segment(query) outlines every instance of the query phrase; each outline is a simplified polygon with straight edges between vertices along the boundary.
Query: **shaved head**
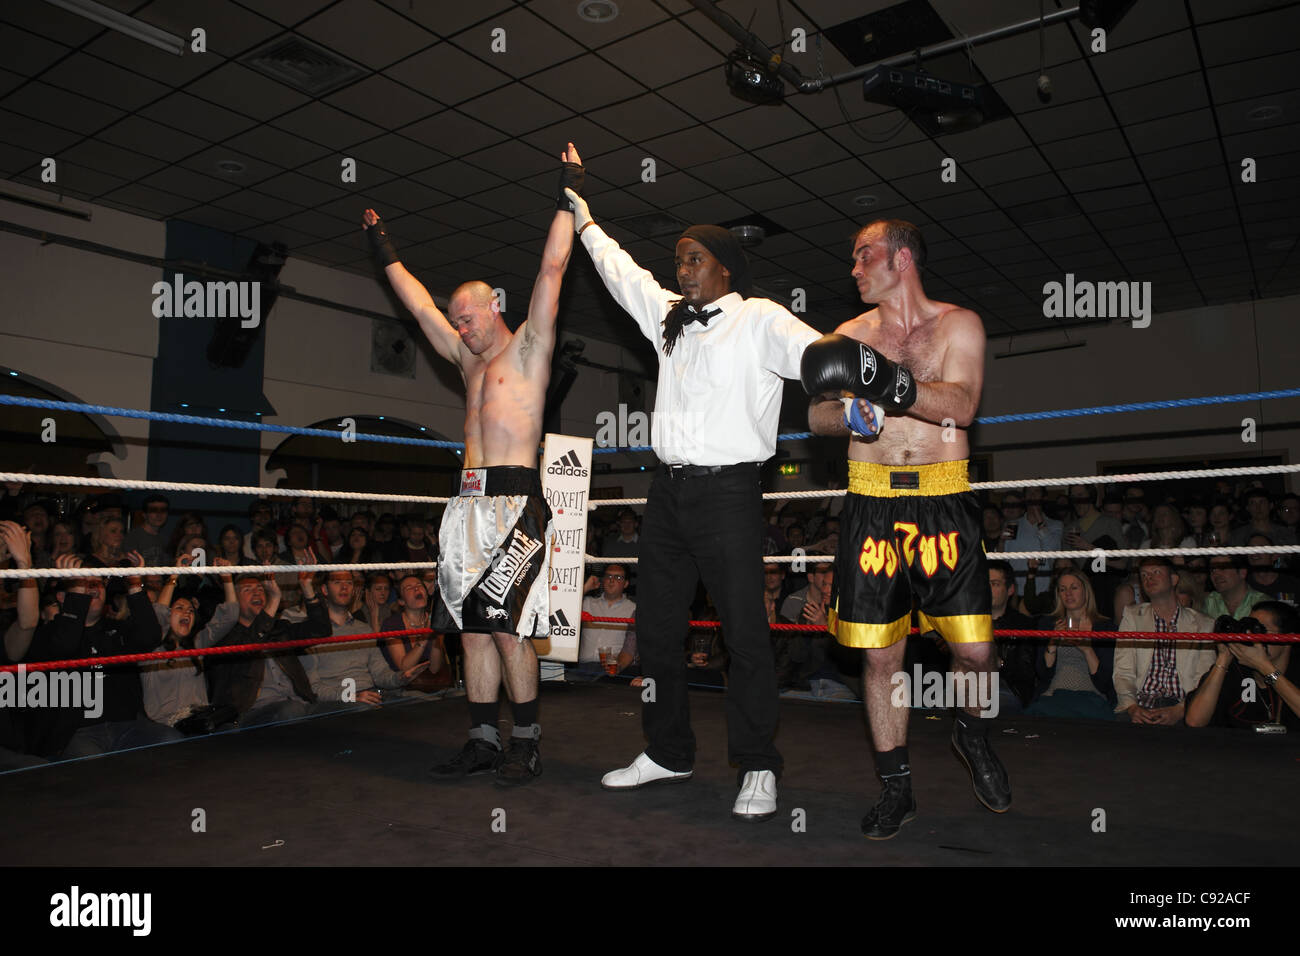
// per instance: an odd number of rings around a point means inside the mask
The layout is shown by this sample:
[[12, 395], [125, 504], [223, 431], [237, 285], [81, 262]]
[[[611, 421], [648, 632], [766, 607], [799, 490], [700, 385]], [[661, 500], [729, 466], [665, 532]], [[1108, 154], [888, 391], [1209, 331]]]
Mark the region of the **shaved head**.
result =
[[475, 280], [463, 283], [454, 290], [448, 301], [449, 307], [454, 309], [457, 299], [462, 299], [466, 305], [477, 308], [489, 308], [494, 299], [494, 290], [483, 281]]

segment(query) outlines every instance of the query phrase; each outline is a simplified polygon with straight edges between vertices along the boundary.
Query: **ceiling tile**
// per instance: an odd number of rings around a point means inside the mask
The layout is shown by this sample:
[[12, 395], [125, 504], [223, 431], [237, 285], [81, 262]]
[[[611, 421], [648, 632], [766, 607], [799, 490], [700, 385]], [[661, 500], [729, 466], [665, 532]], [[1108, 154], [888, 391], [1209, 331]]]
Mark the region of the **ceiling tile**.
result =
[[500, 185], [504, 179], [477, 166], [458, 160], [453, 160], [430, 169], [418, 172], [409, 177], [415, 181], [439, 190], [453, 196], [466, 196]]
[[1295, 49], [1295, 36], [1300, 33], [1300, 9], [1293, 4], [1284, 8], [1223, 21], [1200, 29], [1198, 35], [1203, 57], [1208, 66], [1250, 59], [1273, 53], [1289, 52]]
[[85, 134], [90, 134], [110, 124], [124, 115], [123, 111], [102, 103], [95, 102], [38, 81], [34, 81], [8, 94], [0, 104], [4, 109], [35, 118], [51, 120], [61, 127]]
[[472, 3], [453, 3], [437, 2], [416, 4], [413, 0], [380, 0], [388, 7], [401, 16], [423, 25], [427, 29], [445, 37], [458, 33], [472, 24], [490, 19], [513, 5], [514, 0], [476, 0]]
[[736, 146], [724, 137], [706, 128], [696, 128], [675, 132], [649, 141], [643, 144], [648, 154], [656, 159], [659, 164], [666, 163], [678, 169], [689, 168], [736, 154], [738, 150]]
[[[719, 75], [723, 59], [714, 49], [677, 21], [668, 21], [604, 47], [600, 54], [610, 62], [619, 66], [649, 88], [654, 89], [677, 81], [705, 69], [716, 68]], [[722, 83], [721, 76], [715, 74], [718, 82]], [[670, 55], [665, 55], [665, 51], [672, 51]]]
[[9, 27], [0, 31], [0, 60], [8, 69], [28, 77], [38, 76], [62, 58], [72, 53], [71, 49], [64, 44], [26, 31], [16, 27]]
[[100, 196], [101, 201], [114, 206], [139, 212], [149, 218], [158, 219], [166, 219], [196, 204], [188, 199], [138, 184], [129, 184]]
[[191, 134], [211, 142], [219, 142], [253, 126], [254, 121], [246, 117], [183, 92], [176, 92], [140, 111], [140, 116]]
[[593, 112], [587, 117], [635, 144], [640, 140], [648, 140], [668, 132], [694, 125], [689, 116], [654, 94], [647, 94], [634, 100]]
[[1035, 141], [1044, 143], [1113, 128], [1115, 124], [1100, 97], [1049, 109], [1038, 110], [1022, 116], [1021, 121]]
[[588, 54], [528, 77], [528, 86], [580, 112], [586, 112], [618, 101], [632, 98], [644, 92], [642, 86], [597, 56]]
[[[376, 171], [382, 170], [404, 175], [428, 168], [444, 162], [447, 158], [444, 154], [398, 134], [389, 133], [368, 141], [355, 144], [347, 149], [348, 156], [358, 160], [358, 181], [368, 173], [367, 167], [372, 167]], [[376, 173], [376, 177], [386, 179], [387, 175]]]
[[619, 4], [618, 17], [599, 23], [586, 21], [577, 15], [577, 4], [570, 0], [530, 0], [529, 9], [547, 22], [578, 42], [592, 49], [597, 49], [615, 41], [630, 33], [639, 31], [664, 20], [667, 15], [657, 4], [647, 2], [634, 2]]
[[781, 143], [755, 150], [754, 155], [774, 168], [782, 171], [788, 175], [792, 175], [816, 168], [823, 168], [840, 160], [854, 164], [861, 172], [862, 179], [871, 176], [856, 159], [848, 159], [850, 154], [822, 133], [815, 132]]
[[332, 151], [341, 151], [361, 142], [379, 137], [383, 132], [380, 127], [347, 114], [320, 101], [316, 101], [276, 118], [273, 123], [275, 127], [321, 145]]
[[465, 111], [489, 125], [513, 131], [518, 135], [552, 124], [569, 115], [572, 111], [519, 83], [515, 83], [473, 99], [464, 105]]
[[441, 43], [385, 70], [385, 75], [442, 102], [456, 104], [508, 83], [511, 79], [498, 69], [464, 52], [453, 44]]
[[207, 147], [207, 142], [188, 134], [137, 116], [128, 116], [101, 132], [98, 137], [107, 142], [149, 155], [168, 162], [175, 162]]
[[168, 94], [170, 90], [164, 85], [90, 55], [78, 53], [67, 57], [41, 74], [41, 80], [80, 96], [103, 101], [128, 111], [137, 109]]
[[[523, 6], [494, 15], [486, 22], [457, 34], [452, 42], [468, 53], [487, 61], [510, 76], [521, 78], [552, 66], [559, 61], [580, 55], [583, 51], [581, 46]], [[500, 48], [498, 30], [504, 30], [504, 49]]]
[[373, 75], [326, 96], [325, 103], [383, 128], [396, 129], [442, 111], [443, 107], [439, 102], [381, 75]]
[[[436, 37], [381, 5], [365, 0], [341, 0], [295, 28], [295, 32], [372, 69], [380, 70], [436, 42]], [[358, 29], [358, 24], [364, 24], [364, 29]]]

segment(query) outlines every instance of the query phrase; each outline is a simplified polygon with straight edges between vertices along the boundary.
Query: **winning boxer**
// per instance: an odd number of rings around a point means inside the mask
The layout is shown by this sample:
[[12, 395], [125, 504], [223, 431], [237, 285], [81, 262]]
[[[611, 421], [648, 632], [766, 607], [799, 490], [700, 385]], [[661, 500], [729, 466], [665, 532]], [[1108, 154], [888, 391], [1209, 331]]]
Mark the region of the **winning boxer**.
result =
[[[551, 511], [543, 498], [537, 464], [545, 397], [555, 339], [558, 298], [573, 243], [574, 218], [564, 188], [581, 191], [583, 172], [577, 149], [570, 143], [564, 154], [556, 205], [525, 322], [512, 335], [489, 285], [468, 281], [452, 292], [445, 317], [422, 284], [401, 264], [381, 220], [371, 208], [364, 213], [365, 233], [394, 290], [419, 323], [437, 353], [458, 367], [466, 386], [465, 452], [458, 496], [449, 501], [440, 527], [439, 598], [432, 625], [433, 629], [462, 631], [471, 729], [468, 742], [456, 758], [431, 768], [436, 779], [491, 773], [503, 785], [524, 784], [540, 774], [537, 657], [530, 638], [549, 634], [548, 567]], [[503, 667], [514, 720], [510, 750], [504, 754], [497, 725], [498, 697]]]
[[[802, 359], [802, 381], [811, 396], [810, 427], [816, 434], [849, 436], [849, 480], [837, 558], [837, 597], [828, 615], [828, 628], [841, 644], [865, 648], [864, 696], [883, 793], [861, 825], [868, 839], [888, 839], [915, 816], [907, 746], [908, 706], [892, 706], [893, 676], [902, 671], [914, 595], [919, 600], [921, 632], [936, 632], [948, 642], [956, 674], [971, 675], [965, 686], [977, 686], [980, 672], [996, 673], [986, 560], [981, 545], [981, 509], [968, 481], [968, 427], [974, 419], [982, 388], [985, 340], [982, 322], [973, 311], [928, 299], [920, 281], [927, 251], [919, 230], [910, 223], [893, 220], [872, 222], [854, 240], [852, 273], [863, 301], [877, 306], [809, 346]], [[1011, 798], [1007, 773], [987, 742], [987, 723], [979, 720], [980, 702], [967, 698], [955, 718], [951, 743], [971, 774], [977, 798], [992, 811], [1006, 812]]]

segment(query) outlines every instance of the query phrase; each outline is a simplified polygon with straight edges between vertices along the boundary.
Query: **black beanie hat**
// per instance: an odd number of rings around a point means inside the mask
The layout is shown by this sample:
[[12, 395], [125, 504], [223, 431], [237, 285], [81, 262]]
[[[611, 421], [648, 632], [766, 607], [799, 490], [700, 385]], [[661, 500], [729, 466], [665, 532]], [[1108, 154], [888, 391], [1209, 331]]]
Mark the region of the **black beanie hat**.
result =
[[740, 243], [728, 229], [714, 225], [693, 225], [684, 231], [679, 239], [693, 239], [705, 247], [730, 273], [731, 290], [738, 293], [743, 297], [749, 296], [752, 290], [752, 282], [749, 272], [749, 264]]

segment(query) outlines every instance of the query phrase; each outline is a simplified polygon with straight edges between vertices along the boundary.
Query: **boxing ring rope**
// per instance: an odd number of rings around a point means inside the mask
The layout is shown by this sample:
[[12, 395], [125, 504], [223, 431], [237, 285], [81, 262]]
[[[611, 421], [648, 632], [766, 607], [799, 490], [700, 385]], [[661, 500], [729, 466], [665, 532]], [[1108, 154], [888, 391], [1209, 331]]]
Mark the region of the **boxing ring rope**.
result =
[[148, 480], [116, 479], [30, 474], [18, 472], [0, 472], [0, 483], [22, 483], [77, 486], [131, 490], [180, 491], [278, 497], [308, 497], [338, 500], [444, 504], [450, 501], [448, 497], [391, 494], [363, 494], [354, 492], [272, 488], [256, 486], [212, 484]]
[[[373, 640], [435, 633], [427, 627], [392, 631], [201, 648], [195, 648], [3, 665], [0, 672], [22, 673], [161, 661], [212, 656], [263, 653], [269, 650], [304, 648], [317, 645], [360, 643]], [[1136, 632], [1009, 629], [995, 629], [994, 637], [1036, 638], [1097, 639], [1117, 641], [1170, 641], [1169, 632]], [[1300, 643], [1300, 634], [1179, 632], [1174, 640], [1184, 642]], [[775, 631], [828, 633], [822, 625], [773, 623], [768, 628]], [[633, 618], [594, 617], [583, 612], [583, 623], [634, 624]], [[692, 629], [717, 629], [722, 627], [720, 620], [692, 620], [687, 623]], [[911, 627], [910, 635], [921, 633], [919, 628]]]
[[[341, 431], [199, 416], [7, 395], [0, 395], [0, 404], [149, 420], [285, 434], [333, 438], [340, 438]], [[995, 424], [1141, 411], [1250, 402], [1300, 396], [1300, 387], [1285, 389], [1139, 402], [979, 417], [973, 421], [978, 424]], [[353, 438], [370, 441], [463, 451], [465, 443], [356, 432]], [[596, 447], [594, 454], [651, 451], [651, 446], [629, 446], [625, 447]], [[778, 441], [803, 439], [815, 437], [810, 431], [777, 435]]]
[[[0, 482], [139, 490], [168, 491], [419, 504], [446, 504], [448, 497], [347, 492], [144, 480], [91, 478], [0, 471]], [[0, 570], [0, 580], [72, 577], [168, 577], [176, 575], [251, 575], [382, 570], [435, 570], [437, 562], [380, 562], [367, 564], [165, 566], [113, 568], [41, 568]], [[0, 666], [0, 673], [139, 663], [222, 654], [261, 653], [268, 650], [365, 641], [434, 633], [428, 628], [196, 649], [186, 649]], [[341, 431], [253, 422], [2, 395], [0, 404], [215, 427], [330, 438], [341, 438]], [[1101, 476], [1090, 475], [970, 483], [972, 490], [1020, 489], [1026, 486], [1059, 487], [1165, 480], [1229, 478], [1300, 472], [1300, 464], [1135, 473]], [[992, 424], [1300, 397], [1300, 388], [1024, 413], [976, 418], [978, 424]], [[998, 552], [1014, 560], [1094, 559], [1099, 557], [1198, 556], [1300, 553], [1300, 545]], [[997, 628], [995, 636], [1021, 638], [1077, 638], [1085, 632], [1089, 638], [1120, 641], [1169, 640], [1167, 632], [1088, 632]], [[1300, 634], [1251, 634], [1179, 633], [1177, 641], [1300, 643]], [[354, 439], [461, 451], [464, 443], [355, 432]], [[764, 493], [765, 500], [815, 499], [843, 496], [845, 489]], [[764, 563], [831, 562], [831, 555], [764, 556]], [[589, 508], [645, 504], [646, 498], [588, 499]], [[774, 623], [769, 629], [780, 632], [826, 632], [821, 625]], [[633, 624], [635, 619], [595, 617], [583, 612], [583, 623]], [[635, 564], [639, 559], [583, 555], [586, 562]], [[595, 453], [653, 451], [650, 446], [594, 448]], [[689, 621], [691, 628], [721, 628], [720, 621]], [[778, 435], [779, 441], [816, 437], [809, 432]]]

